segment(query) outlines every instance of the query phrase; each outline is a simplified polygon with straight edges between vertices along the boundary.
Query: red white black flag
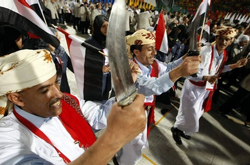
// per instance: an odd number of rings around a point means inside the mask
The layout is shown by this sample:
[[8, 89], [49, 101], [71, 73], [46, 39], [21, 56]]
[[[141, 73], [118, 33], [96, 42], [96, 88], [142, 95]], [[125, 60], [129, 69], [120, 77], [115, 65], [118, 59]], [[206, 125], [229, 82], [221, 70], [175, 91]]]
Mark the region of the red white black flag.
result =
[[59, 40], [57, 39], [48, 27], [41, 19], [37, 14], [30, 6], [26, 1], [27, 0], [0, 0], [0, 22], [12, 25], [19, 28], [21, 30], [23, 30], [31, 33], [42, 38], [45, 42], [49, 43], [55, 47], [57, 48], [60, 44]]
[[[193, 19], [190, 26], [189, 25], [188, 31], [190, 31], [190, 29], [194, 27], [198, 27], [198, 28], [203, 26], [206, 16], [208, 12], [209, 7], [211, 2], [210, 0], [203, 0], [199, 6]], [[198, 25], [193, 25], [196, 24], [197, 24], [198, 22]], [[198, 20], [200, 21], [197, 21]]]
[[164, 53], [168, 53], [168, 41], [167, 34], [165, 26], [165, 24], [163, 16], [163, 12], [161, 11], [155, 27], [156, 35], [156, 49]]
[[89, 44], [84, 42], [73, 35], [71, 35], [64, 31], [64, 30], [57, 27], [57, 29], [65, 35], [66, 40], [73, 67], [76, 80], [78, 88], [80, 95], [81, 98], [85, 100], [90, 100], [101, 101], [103, 100], [102, 91], [102, 82], [103, 74], [102, 67], [103, 69], [104, 59], [105, 59], [103, 55], [99, 53], [101, 50]]

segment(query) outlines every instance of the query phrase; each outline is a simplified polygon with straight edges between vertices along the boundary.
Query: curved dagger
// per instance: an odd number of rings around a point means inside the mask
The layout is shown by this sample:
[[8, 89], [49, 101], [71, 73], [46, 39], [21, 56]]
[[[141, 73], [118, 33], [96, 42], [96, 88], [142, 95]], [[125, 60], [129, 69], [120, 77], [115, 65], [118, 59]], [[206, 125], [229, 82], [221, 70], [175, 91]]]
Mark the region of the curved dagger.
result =
[[127, 55], [125, 39], [126, 9], [125, 10], [126, 3], [125, 5], [125, 0], [115, 0], [115, 2], [112, 8], [111, 14], [109, 19], [109, 23], [107, 37], [107, 46], [109, 54], [109, 60], [111, 71], [112, 79], [114, 84], [117, 101], [119, 105], [124, 106], [128, 105], [133, 102], [134, 98], [136, 97], [137, 91], [137, 90], [133, 81]]

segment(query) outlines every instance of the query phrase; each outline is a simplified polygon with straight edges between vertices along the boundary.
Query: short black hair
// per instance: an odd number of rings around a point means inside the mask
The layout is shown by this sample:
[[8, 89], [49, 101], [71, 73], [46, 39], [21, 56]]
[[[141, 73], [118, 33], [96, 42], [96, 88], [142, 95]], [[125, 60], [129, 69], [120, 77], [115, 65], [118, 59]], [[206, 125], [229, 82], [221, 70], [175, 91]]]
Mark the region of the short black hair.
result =
[[134, 49], [141, 51], [142, 50], [142, 46], [144, 45], [131, 45], [130, 50], [132, 53], [134, 58], [134, 55], [133, 50], [136, 50]]

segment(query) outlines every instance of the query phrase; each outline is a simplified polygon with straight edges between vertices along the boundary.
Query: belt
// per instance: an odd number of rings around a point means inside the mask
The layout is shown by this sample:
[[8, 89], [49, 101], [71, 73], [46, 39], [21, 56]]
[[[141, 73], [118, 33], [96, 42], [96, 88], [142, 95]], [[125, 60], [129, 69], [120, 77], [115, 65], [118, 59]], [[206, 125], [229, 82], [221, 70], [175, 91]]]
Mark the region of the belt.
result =
[[201, 86], [201, 87], [206, 85], [206, 81], [200, 81], [196, 82], [191, 80], [189, 80], [192, 84], [197, 86]]

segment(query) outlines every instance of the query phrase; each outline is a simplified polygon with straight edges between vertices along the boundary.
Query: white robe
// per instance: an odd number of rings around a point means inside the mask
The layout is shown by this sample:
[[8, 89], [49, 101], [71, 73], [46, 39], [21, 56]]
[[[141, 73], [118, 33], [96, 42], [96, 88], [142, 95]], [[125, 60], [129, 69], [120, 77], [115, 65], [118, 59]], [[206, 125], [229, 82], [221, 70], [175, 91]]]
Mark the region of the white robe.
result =
[[[199, 120], [202, 115], [204, 111], [203, 104], [204, 100], [208, 97], [210, 91], [206, 90], [206, 86], [197, 86], [192, 84], [189, 80], [192, 80], [198, 82], [198, 81], [202, 81], [202, 77], [204, 76], [211, 75], [215, 75], [222, 61], [223, 54], [219, 55], [214, 45], [214, 57], [212, 61], [212, 64], [210, 74], [209, 71], [209, 67], [211, 60], [211, 55], [212, 51], [211, 46], [204, 46], [201, 51], [200, 53], [203, 57], [201, 65], [200, 63], [199, 72], [197, 73], [197, 77], [190, 77], [185, 80], [182, 90], [182, 92], [180, 100], [180, 105], [178, 113], [174, 127], [179, 129], [185, 132], [185, 134], [190, 135], [194, 133], [199, 131]], [[225, 66], [222, 72], [230, 71], [230, 70], [229, 66]]]
[[[154, 100], [154, 96], [155, 94], [159, 95], [164, 92], [165, 92], [171, 88], [174, 84], [169, 77], [169, 73], [168, 72], [178, 66], [183, 61], [182, 57], [174, 62], [166, 64], [162, 63], [157, 60], [156, 61], [158, 64], [159, 73], [159, 77], [158, 78], [154, 77], [155, 78], [151, 77], [150, 76], [152, 69], [151, 67], [148, 68], [135, 59], [140, 68], [141, 74], [139, 74], [137, 80], [136, 84], [138, 89], [138, 93], [144, 94], [145, 96], [145, 101], [143, 102], [153, 102]], [[146, 127], [144, 131], [138, 135], [135, 139], [124, 145], [122, 149], [117, 153], [117, 160], [120, 165], [132, 165], [137, 163], [141, 158], [142, 153], [142, 149], [148, 147], [147, 134], [147, 127]], [[148, 114], [146, 111], [146, 115], [148, 116]], [[146, 125], [147, 126], [147, 123], [145, 123]]]

